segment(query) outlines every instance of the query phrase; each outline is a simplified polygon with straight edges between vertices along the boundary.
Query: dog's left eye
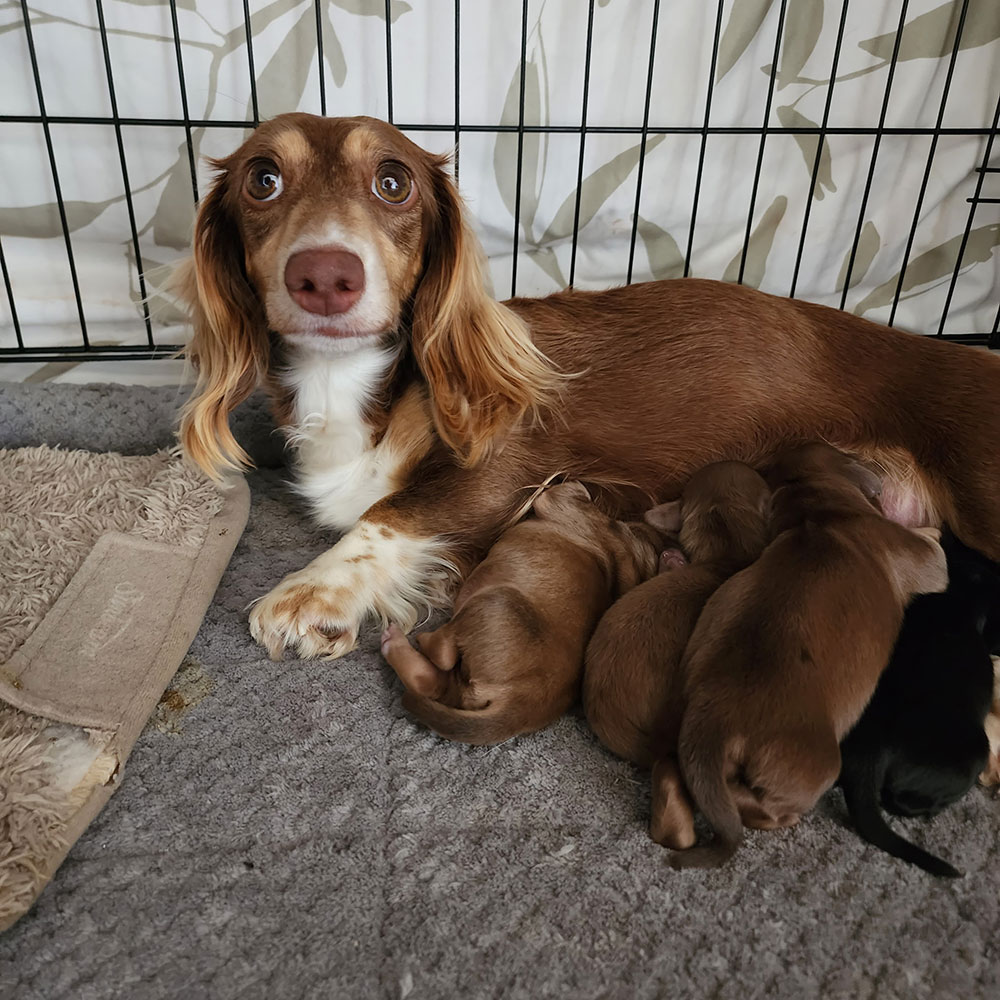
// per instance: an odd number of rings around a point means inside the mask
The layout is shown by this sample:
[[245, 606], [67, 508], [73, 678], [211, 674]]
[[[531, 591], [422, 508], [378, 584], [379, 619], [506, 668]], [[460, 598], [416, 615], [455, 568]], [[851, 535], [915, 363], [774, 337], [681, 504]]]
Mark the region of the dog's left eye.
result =
[[266, 160], [254, 163], [249, 169], [246, 180], [246, 190], [253, 199], [260, 201], [269, 201], [279, 196], [283, 189], [283, 183], [280, 171], [272, 161]]
[[372, 191], [381, 200], [393, 205], [403, 205], [410, 197], [413, 190], [413, 183], [410, 175], [405, 167], [395, 161], [388, 161], [380, 165], [372, 181]]

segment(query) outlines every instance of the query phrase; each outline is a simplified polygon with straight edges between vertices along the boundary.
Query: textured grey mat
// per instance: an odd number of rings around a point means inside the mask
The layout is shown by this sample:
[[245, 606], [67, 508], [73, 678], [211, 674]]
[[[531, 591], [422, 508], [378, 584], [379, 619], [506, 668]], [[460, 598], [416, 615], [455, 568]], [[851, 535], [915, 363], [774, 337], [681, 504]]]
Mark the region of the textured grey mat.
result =
[[[488, 750], [449, 745], [419, 730], [400, 711], [398, 685], [378, 657], [374, 631], [354, 654], [335, 664], [267, 661], [249, 639], [243, 607], [289, 570], [298, 568], [333, 539], [311, 528], [276, 469], [251, 475], [251, 518], [178, 682], [178, 697], [143, 734], [132, 753], [123, 787], [75, 847], [34, 910], [0, 940], [0, 996], [21, 1000], [188, 998], [520, 998], [789, 997], [964, 1000], [1000, 996], [1000, 804], [978, 789], [944, 817], [905, 829], [968, 870], [966, 879], [944, 884], [864, 846], [843, 825], [840, 796], [832, 795], [798, 829], [754, 834], [732, 867], [718, 873], [672, 872], [645, 833], [647, 794], [643, 777], [602, 750], [575, 717], [549, 731]], [[101, 448], [135, 440], [136, 414], [163, 415], [146, 404], [147, 388], [0, 387], [0, 438], [14, 407], [42, 441], [70, 426], [82, 442], [89, 428], [77, 426], [81, 394]], [[152, 447], [169, 431], [152, 420], [144, 430]]]

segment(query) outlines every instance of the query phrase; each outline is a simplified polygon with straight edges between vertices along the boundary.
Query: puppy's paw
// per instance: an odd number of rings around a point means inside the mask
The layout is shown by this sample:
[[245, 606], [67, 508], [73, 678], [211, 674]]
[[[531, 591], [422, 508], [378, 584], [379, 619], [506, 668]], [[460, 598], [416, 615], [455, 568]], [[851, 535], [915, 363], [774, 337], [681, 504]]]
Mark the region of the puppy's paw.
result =
[[380, 640], [380, 648], [382, 655], [388, 659], [394, 648], [399, 648], [400, 642], [410, 646], [401, 628], [396, 623], [389, 623], [382, 633]]
[[658, 571], [662, 573], [668, 571], [687, 565], [688, 561], [683, 552], [677, 548], [670, 548], [663, 551], [660, 556]]

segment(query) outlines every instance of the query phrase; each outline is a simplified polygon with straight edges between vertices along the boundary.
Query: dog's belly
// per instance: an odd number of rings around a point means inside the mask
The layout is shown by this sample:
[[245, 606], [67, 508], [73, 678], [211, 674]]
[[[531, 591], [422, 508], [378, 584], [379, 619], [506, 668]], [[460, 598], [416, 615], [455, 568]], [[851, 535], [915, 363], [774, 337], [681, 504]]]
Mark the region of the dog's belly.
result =
[[879, 499], [885, 517], [905, 527], [912, 528], [927, 526], [939, 527], [943, 516], [935, 503], [931, 492], [912, 455], [903, 449], [855, 449], [843, 444], [843, 450], [854, 453], [882, 478], [882, 489]]
[[905, 527], [912, 528], [927, 526], [940, 526], [941, 519], [925, 490], [914, 481], [904, 483], [889, 479], [884, 481], [880, 498], [883, 511], [885, 517]]

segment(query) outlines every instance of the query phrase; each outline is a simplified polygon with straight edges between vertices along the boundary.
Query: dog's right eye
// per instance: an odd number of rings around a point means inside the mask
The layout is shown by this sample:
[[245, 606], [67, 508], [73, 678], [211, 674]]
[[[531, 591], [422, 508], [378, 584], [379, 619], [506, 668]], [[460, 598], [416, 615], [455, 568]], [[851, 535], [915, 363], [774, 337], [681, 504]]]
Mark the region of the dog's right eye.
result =
[[283, 183], [280, 171], [272, 161], [264, 160], [253, 163], [248, 172], [245, 185], [247, 192], [255, 201], [269, 201], [278, 197], [283, 189]]

